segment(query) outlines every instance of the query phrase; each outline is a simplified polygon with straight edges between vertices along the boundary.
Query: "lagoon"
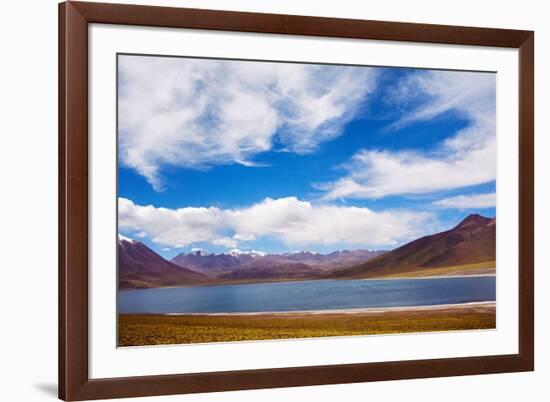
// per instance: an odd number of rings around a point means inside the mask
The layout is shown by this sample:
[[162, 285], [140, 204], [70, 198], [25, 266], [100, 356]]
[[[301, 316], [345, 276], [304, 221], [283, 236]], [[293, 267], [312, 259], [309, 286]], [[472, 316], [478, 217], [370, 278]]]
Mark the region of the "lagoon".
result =
[[404, 279], [313, 280], [309, 281], [251, 284], [236, 284], [172, 288], [164, 288], [129, 290], [120, 291], [118, 297], [118, 313], [155, 313], [159, 314], [180, 313], [247, 313], [303, 311], [422, 306], [476, 302], [494, 301], [496, 296], [496, 278], [492, 276], [478, 276], [476, 277], [455, 277]]

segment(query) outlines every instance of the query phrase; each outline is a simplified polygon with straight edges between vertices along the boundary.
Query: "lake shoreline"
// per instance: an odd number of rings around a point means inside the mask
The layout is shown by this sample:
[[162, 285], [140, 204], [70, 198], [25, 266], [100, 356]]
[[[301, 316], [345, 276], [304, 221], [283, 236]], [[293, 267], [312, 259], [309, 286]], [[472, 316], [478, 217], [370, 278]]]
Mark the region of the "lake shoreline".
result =
[[180, 316], [184, 315], [197, 316], [250, 316], [273, 315], [290, 315], [297, 314], [301, 315], [346, 314], [358, 314], [367, 313], [377, 314], [389, 312], [422, 311], [447, 310], [456, 309], [496, 308], [496, 301], [483, 301], [481, 302], [469, 302], [463, 303], [445, 304], [418, 306], [405, 306], [361, 308], [335, 309], [313, 310], [281, 311], [245, 312], [223, 312], [201, 313], [120, 313], [126, 315], [148, 315], [171, 316]]
[[354, 280], [377, 281], [400, 280], [415, 280], [438, 279], [470, 278], [481, 277], [496, 277], [496, 272], [492, 273], [473, 274], [455, 275], [443, 275], [421, 276], [394, 276], [366, 277], [332, 278], [290, 279], [267, 281], [263, 282], [257, 281], [239, 281], [217, 282], [191, 284], [174, 286], [165, 286], [141, 288], [119, 288], [118, 292], [125, 292], [138, 290], [155, 289], [166, 289], [189, 288], [210, 287], [236, 285], [250, 285], [273, 284], [280, 284], [306, 282], [335, 281], [349, 281]]

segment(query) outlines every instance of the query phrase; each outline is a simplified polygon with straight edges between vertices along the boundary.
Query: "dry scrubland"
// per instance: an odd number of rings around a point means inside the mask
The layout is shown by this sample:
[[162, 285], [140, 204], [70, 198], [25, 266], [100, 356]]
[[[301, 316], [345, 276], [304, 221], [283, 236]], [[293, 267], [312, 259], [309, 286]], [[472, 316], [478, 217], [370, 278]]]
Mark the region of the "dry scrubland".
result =
[[319, 314], [301, 313], [279, 314], [243, 315], [144, 315], [123, 314], [119, 315], [119, 346], [133, 346], [192, 343], [225, 342], [255, 340], [302, 338], [419, 332], [443, 331], [496, 328], [495, 304], [472, 304], [472, 305], [432, 308], [420, 308], [409, 310], [369, 311], [346, 313], [325, 313]]

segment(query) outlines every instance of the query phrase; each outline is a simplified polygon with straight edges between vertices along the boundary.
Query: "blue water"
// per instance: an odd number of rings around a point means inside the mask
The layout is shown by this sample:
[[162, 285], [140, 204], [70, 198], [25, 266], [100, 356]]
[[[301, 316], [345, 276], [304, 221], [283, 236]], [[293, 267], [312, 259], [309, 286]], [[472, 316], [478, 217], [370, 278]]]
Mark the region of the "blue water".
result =
[[495, 277], [480, 277], [374, 280], [328, 280], [259, 284], [227, 285], [194, 287], [127, 290], [118, 293], [118, 312], [123, 313], [223, 313], [248, 312], [321, 310], [384, 307], [418, 306], [486, 301], [494, 301], [496, 290]]

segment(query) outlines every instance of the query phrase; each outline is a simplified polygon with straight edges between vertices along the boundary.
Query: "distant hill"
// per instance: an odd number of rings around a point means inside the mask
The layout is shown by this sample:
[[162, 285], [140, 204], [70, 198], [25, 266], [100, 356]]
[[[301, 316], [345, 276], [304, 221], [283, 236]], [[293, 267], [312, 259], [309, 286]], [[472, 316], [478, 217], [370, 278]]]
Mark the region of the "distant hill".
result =
[[212, 254], [199, 251], [191, 253], [182, 253], [174, 257], [171, 262], [179, 266], [185, 267], [207, 275], [214, 276], [220, 273], [225, 272], [249, 262], [254, 258], [253, 254], [236, 253], [218, 254]]
[[380, 251], [360, 250], [341, 250], [326, 254], [313, 253], [305, 251], [288, 254], [283, 254], [282, 256], [291, 261], [299, 262], [324, 270], [331, 270], [362, 263], [370, 260], [385, 253], [387, 251]]
[[233, 270], [223, 274], [218, 275], [216, 279], [225, 280], [274, 280], [307, 279], [315, 278], [324, 272], [320, 269], [312, 267], [303, 263], [293, 262], [270, 261], [265, 259], [258, 261], [252, 261]]
[[205, 275], [176, 265], [166, 260], [152, 250], [140, 241], [134, 240], [119, 236], [118, 243], [118, 266], [119, 288], [142, 288], [176, 286], [182, 286], [193, 284], [206, 283], [209, 279]]
[[479, 266], [484, 267], [483, 263], [490, 267], [496, 258], [496, 219], [484, 217], [476, 213], [467, 217], [451, 230], [420, 238], [362, 264], [329, 273], [326, 277], [339, 278], [352, 278], [365, 277], [388, 276], [416, 271], [421, 271], [425, 273], [434, 272], [443, 272], [437, 268], [446, 267], [466, 266], [475, 268]]

